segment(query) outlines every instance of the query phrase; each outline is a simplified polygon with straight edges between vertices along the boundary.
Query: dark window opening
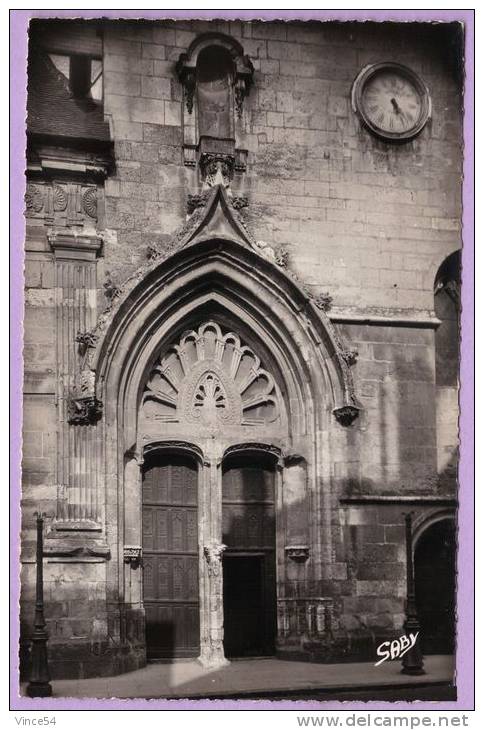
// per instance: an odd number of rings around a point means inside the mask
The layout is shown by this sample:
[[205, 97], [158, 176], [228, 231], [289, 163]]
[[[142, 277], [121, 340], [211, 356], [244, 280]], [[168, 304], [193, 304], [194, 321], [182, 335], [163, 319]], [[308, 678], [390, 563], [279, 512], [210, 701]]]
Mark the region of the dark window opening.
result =
[[436, 331], [435, 338], [436, 366], [436, 385], [441, 386], [453, 386], [458, 384], [459, 364], [459, 324], [461, 273], [461, 259], [460, 252], [456, 252], [443, 261], [436, 276], [434, 291], [434, 302], [435, 314], [441, 322]]
[[49, 54], [50, 59], [57, 69], [66, 79], [72, 94], [75, 98], [82, 99], [88, 98], [101, 103], [103, 95], [103, 75], [102, 60], [85, 55]]

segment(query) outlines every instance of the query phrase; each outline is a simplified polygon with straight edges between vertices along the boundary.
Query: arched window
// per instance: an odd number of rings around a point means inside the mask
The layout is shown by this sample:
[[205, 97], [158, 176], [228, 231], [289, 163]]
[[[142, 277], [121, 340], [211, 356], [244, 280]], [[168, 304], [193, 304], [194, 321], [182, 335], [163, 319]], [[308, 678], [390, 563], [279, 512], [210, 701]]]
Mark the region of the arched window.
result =
[[436, 332], [435, 339], [436, 367], [436, 386], [457, 386], [459, 367], [459, 323], [461, 268], [461, 257], [460, 252], [456, 251], [444, 260], [437, 273], [434, 289], [434, 304], [436, 316], [440, 319], [441, 323]]
[[437, 273], [434, 289], [434, 308], [440, 324], [435, 333], [435, 364], [437, 460], [440, 487], [454, 491], [456, 483], [458, 456], [458, 428], [459, 406], [458, 400], [459, 370], [459, 325], [461, 274], [461, 256], [458, 250], [445, 259]]

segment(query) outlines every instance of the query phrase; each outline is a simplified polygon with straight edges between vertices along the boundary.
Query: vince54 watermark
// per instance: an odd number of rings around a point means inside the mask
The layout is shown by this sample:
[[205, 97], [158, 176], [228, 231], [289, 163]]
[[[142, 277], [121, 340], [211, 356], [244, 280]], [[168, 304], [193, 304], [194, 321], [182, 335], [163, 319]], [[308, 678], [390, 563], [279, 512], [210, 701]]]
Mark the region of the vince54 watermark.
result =
[[375, 667], [390, 659], [393, 660], [401, 657], [415, 645], [419, 632], [414, 633], [416, 634], [403, 635], [398, 638], [391, 641], [385, 641], [378, 646], [376, 652], [381, 659], [375, 663]]

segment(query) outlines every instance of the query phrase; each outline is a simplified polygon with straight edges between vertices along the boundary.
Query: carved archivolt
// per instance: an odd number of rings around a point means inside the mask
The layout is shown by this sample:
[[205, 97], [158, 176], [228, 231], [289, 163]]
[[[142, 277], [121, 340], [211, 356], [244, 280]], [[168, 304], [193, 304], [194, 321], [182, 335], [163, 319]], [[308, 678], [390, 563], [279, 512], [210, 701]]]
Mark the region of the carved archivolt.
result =
[[203, 324], [197, 329], [184, 334], [153, 367], [142, 397], [142, 412], [146, 419], [168, 422], [180, 422], [210, 427], [222, 427], [226, 425], [238, 425], [255, 426], [276, 422], [279, 418], [278, 394], [274, 378], [261, 365], [260, 360], [248, 346], [242, 343], [238, 335], [232, 331], [224, 333], [217, 323], [210, 321]]

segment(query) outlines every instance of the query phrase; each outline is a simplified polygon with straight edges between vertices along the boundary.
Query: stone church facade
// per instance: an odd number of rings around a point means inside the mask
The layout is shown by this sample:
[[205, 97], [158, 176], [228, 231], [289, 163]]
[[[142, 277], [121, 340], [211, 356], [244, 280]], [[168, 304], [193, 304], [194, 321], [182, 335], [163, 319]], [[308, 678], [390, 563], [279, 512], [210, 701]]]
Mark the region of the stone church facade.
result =
[[[35, 608], [35, 509], [46, 512], [45, 596], [51, 670], [55, 678], [113, 674], [141, 667], [151, 658], [199, 657], [206, 666], [221, 667], [232, 657], [276, 654], [325, 661], [374, 657], [377, 644], [401, 634], [406, 591], [404, 513], [412, 511], [417, 596], [426, 653], [453, 652], [456, 479], [458, 440], [458, 329], [461, 237], [462, 89], [459, 28], [446, 24], [184, 21], [32, 21], [30, 27], [26, 191], [21, 660], [26, 664]], [[382, 139], [363, 122], [355, 101], [354, 82], [367, 67], [384, 62], [411, 69], [422, 80], [431, 103], [424, 125], [414, 136]]]

